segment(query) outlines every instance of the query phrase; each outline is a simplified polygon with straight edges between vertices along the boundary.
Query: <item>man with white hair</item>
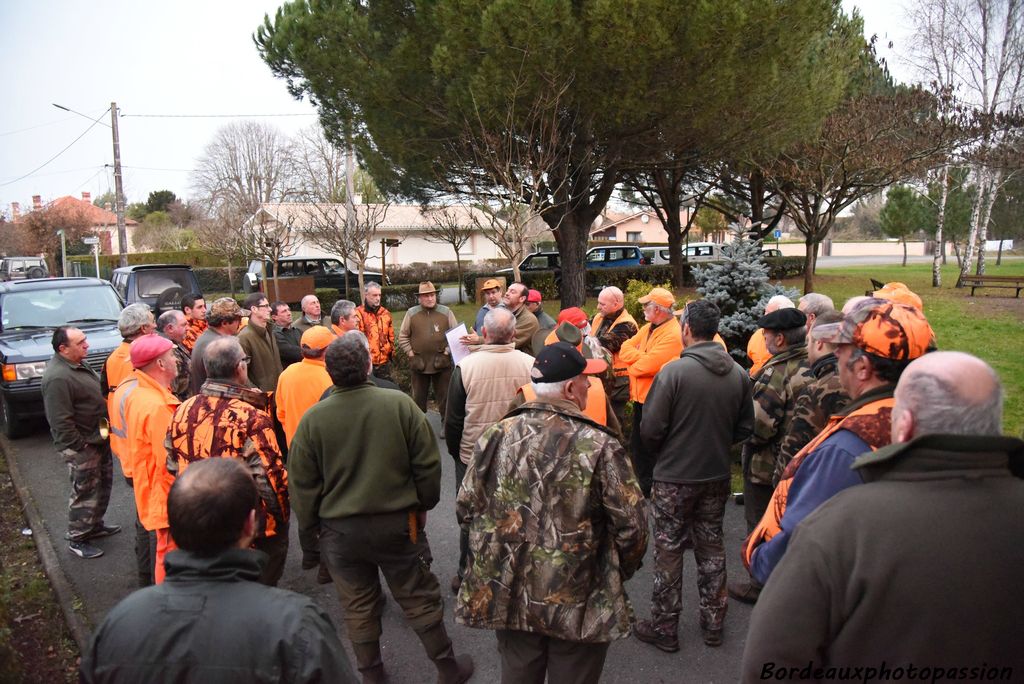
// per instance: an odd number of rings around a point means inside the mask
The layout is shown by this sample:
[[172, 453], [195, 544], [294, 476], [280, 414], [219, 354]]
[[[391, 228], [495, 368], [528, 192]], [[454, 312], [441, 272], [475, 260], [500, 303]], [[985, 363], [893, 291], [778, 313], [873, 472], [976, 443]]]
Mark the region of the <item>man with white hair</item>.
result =
[[805, 314], [807, 318], [807, 326], [808, 330], [811, 328], [817, 316], [831, 311], [835, 311], [834, 301], [826, 295], [814, 292], [810, 292], [800, 297], [798, 306], [797, 308]]
[[637, 323], [624, 306], [624, 295], [619, 287], [607, 286], [598, 294], [597, 309], [591, 327], [593, 336], [612, 356], [612, 378], [602, 376], [606, 392], [619, 425], [624, 425], [625, 415], [625, 407], [629, 400], [629, 375], [628, 370], [618, 357], [623, 343], [637, 334], [638, 328]]
[[[456, 491], [462, 482], [473, 452], [473, 448], [483, 431], [504, 416], [519, 387], [529, 381], [534, 357], [516, 349], [514, 342], [516, 319], [512, 311], [498, 307], [485, 315], [483, 331], [484, 343], [477, 351], [461, 360], [454, 370], [449, 385], [444, 434], [449, 453], [455, 461]], [[468, 553], [468, 532], [463, 531], [460, 537], [460, 551], [458, 572], [451, 582], [451, 590], [456, 593], [465, 573]]]
[[[1018, 515], [1024, 504], [1024, 441], [1002, 436], [1002, 391], [995, 371], [980, 359], [961, 352], [933, 352], [910, 363], [897, 383], [891, 426], [892, 444], [860, 455], [851, 468], [865, 483], [838, 493], [802, 521], [753, 612], [743, 660], [743, 681], [824, 678], [830, 667], [864, 671], [864, 681], [871, 679], [1014, 679], [1024, 672], [1024, 653], [1019, 646], [1019, 609], [1024, 603], [1024, 586], [1018, 577], [1024, 560], [1024, 517]], [[894, 615], [911, 619], [912, 628]]]
[[293, 327], [303, 333], [311, 327], [318, 325], [322, 325], [326, 326], [322, 318], [321, 303], [315, 294], [308, 294], [301, 299], [300, 306], [302, 314], [293, 324]]
[[639, 567], [648, 543], [642, 493], [620, 443], [608, 430], [583, 414], [588, 392], [587, 375], [603, 372], [608, 365], [602, 360], [586, 360], [575, 347], [560, 341], [539, 350], [531, 372], [536, 399], [514, 409], [505, 419], [486, 429], [474, 448], [469, 467], [457, 499], [457, 518], [470, 535], [472, 556], [455, 605], [456, 622], [472, 627], [495, 630], [504, 682], [542, 682], [547, 674], [549, 681], [567, 684], [599, 681], [610, 641], [629, 636], [632, 611], [623, 585]]
[[[772, 355], [767, 346], [764, 329], [759, 327], [752, 335], [748, 342], [747, 349], [747, 355], [753, 364], [749, 371], [751, 378], [755, 379]], [[794, 303], [787, 297], [783, 295], [775, 295], [769, 299], [765, 306], [764, 312], [765, 316], [784, 308], [795, 308]]]

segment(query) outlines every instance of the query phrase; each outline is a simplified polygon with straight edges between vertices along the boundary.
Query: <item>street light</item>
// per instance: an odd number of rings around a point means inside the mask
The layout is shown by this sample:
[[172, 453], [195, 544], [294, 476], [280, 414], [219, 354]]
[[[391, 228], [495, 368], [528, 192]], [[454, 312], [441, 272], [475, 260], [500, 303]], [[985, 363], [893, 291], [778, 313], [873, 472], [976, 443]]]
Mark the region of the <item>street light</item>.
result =
[[[119, 257], [119, 266], [123, 267], [127, 266], [127, 239], [124, 213], [125, 207], [123, 192], [118, 126], [117, 119], [117, 107], [116, 102], [110, 102], [111, 123], [108, 127], [112, 130], [114, 162], [115, 192], [115, 208], [117, 219], [117, 226]], [[96, 123], [101, 123], [98, 118], [92, 119], [86, 115], [56, 103], [50, 103], [56, 108], [85, 117]]]

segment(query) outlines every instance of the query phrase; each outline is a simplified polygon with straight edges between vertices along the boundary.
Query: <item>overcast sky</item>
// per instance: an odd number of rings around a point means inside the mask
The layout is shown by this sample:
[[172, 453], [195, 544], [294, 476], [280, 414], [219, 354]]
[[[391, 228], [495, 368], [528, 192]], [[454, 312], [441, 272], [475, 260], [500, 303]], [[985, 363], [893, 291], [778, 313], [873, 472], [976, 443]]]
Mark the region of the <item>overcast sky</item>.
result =
[[[168, 2], [98, 0], [88, 3], [77, 0], [0, 0], [0, 67], [4, 96], [0, 114], [0, 212], [10, 213], [9, 203], [20, 202], [23, 209], [30, 207], [32, 195], [41, 195], [44, 201], [88, 191], [95, 197], [113, 188], [110, 116], [104, 113], [115, 100], [122, 114], [119, 124], [126, 201], [144, 201], [151, 190], [170, 189], [180, 197], [189, 197], [189, 171], [219, 127], [246, 115], [286, 115], [266, 119], [290, 134], [317, 121], [311, 105], [291, 99], [282, 80], [274, 78], [260, 59], [251, 38], [266, 13], [273, 13], [280, 3], [269, 0], [175, 0]], [[879, 34], [880, 54], [888, 58], [895, 76], [908, 80], [907, 70], [896, 63], [906, 39], [903, 0], [843, 0], [844, 9], [861, 8], [867, 35]], [[69, 113], [53, 107], [54, 102], [87, 116]], [[216, 118], [198, 118], [194, 115], [221, 115]], [[98, 116], [102, 122], [87, 129]]]

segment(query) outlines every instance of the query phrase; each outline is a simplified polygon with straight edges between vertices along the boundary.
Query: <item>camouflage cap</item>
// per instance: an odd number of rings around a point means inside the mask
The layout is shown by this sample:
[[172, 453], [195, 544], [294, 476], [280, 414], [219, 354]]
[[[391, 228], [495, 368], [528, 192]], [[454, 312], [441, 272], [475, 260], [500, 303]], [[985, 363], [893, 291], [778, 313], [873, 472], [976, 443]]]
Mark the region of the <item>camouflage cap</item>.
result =
[[237, 301], [230, 297], [223, 297], [214, 301], [210, 306], [207, 317], [217, 319], [227, 319], [237, 317], [249, 316], [251, 311], [241, 308]]
[[869, 298], [845, 315], [843, 322], [815, 326], [811, 333], [812, 338], [834, 344], [851, 344], [870, 354], [887, 359], [899, 361], [916, 359], [926, 352], [933, 338], [933, 332], [922, 312], [915, 307], [900, 303], [876, 298]]

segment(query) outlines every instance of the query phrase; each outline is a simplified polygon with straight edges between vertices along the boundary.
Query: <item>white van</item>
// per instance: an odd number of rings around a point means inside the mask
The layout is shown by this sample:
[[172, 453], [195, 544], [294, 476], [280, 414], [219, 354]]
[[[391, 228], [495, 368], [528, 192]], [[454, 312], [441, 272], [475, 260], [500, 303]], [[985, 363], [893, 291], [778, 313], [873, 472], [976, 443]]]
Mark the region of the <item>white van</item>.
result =
[[[696, 263], [723, 259], [722, 246], [716, 243], [706, 242], [684, 244], [683, 251], [683, 259], [690, 263]], [[662, 265], [670, 263], [668, 247], [657, 247], [655, 248], [642, 248], [645, 265]]]

